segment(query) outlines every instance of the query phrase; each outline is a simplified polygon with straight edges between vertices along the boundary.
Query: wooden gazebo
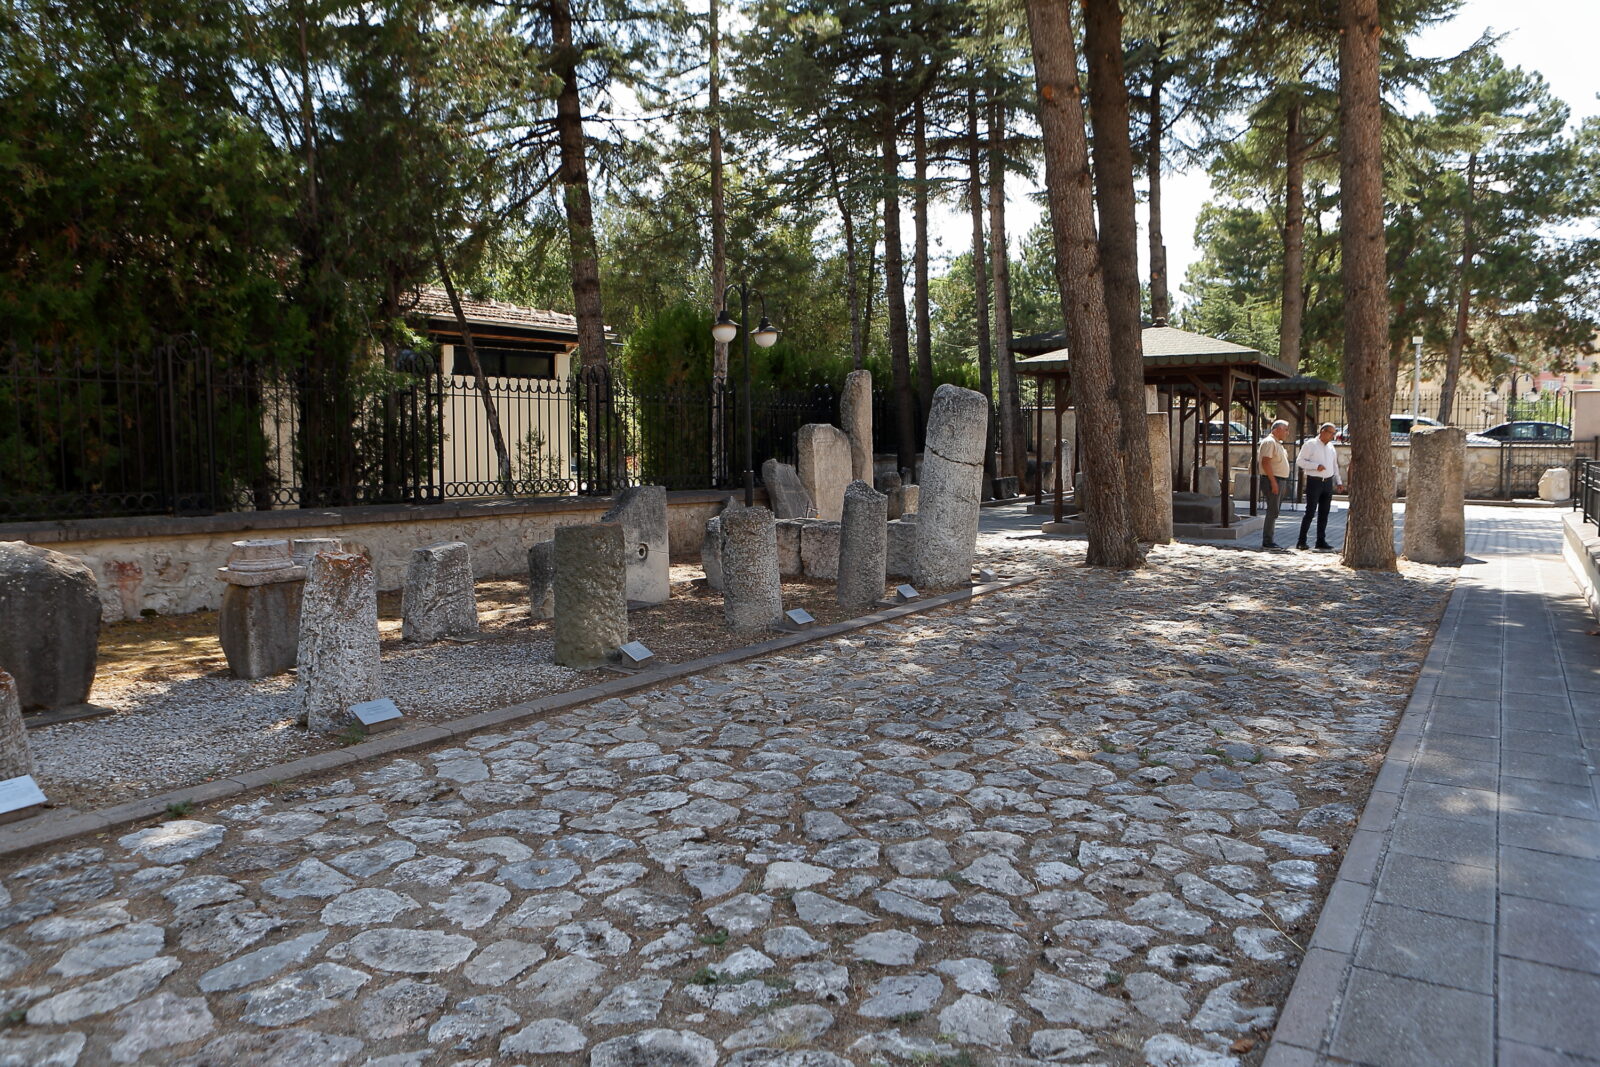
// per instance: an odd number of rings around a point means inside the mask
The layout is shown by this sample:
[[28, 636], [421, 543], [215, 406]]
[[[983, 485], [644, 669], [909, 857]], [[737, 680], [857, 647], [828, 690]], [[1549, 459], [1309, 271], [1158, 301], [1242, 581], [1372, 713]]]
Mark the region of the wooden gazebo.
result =
[[[1178, 413], [1174, 432], [1178, 439], [1192, 431], [1194, 442], [1192, 461], [1174, 482], [1198, 489], [1198, 473], [1208, 454], [1207, 426], [1214, 415], [1221, 417], [1224, 428], [1221, 442], [1222, 526], [1231, 526], [1231, 433], [1227, 432], [1228, 413], [1236, 402], [1249, 412], [1252, 436], [1258, 427], [1264, 386], [1271, 381], [1292, 379], [1291, 368], [1246, 346], [1164, 325], [1155, 325], [1142, 330], [1144, 384], [1155, 389], [1161, 410]], [[1057, 442], [1061, 435], [1062, 416], [1070, 402], [1071, 361], [1062, 331], [1015, 338], [1010, 350], [1025, 357], [1016, 364], [1018, 372], [1038, 379], [1040, 401], [1036, 406], [1039, 440], [1043, 442], [1043, 402], [1045, 381], [1052, 383]], [[1056, 467], [1056, 520], [1060, 522], [1064, 492], [1059, 461]], [[1253, 514], [1258, 507], [1258, 486], [1251, 478], [1250, 508]], [[1245, 447], [1247, 456], [1253, 451], [1254, 437]], [[1042, 502], [1042, 490], [1036, 489], [1036, 501]]]

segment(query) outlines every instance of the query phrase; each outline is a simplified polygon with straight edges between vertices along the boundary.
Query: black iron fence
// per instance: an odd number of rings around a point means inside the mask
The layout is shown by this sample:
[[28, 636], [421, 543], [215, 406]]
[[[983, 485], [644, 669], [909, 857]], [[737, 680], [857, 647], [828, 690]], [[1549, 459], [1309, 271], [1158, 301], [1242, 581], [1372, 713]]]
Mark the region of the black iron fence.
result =
[[1600, 459], [1579, 459], [1576, 463], [1574, 490], [1574, 510], [1580, 510], [1584, 523], [1593, 523], [1600, 529]]
[[[604, 495], [634, 484], [660, 484], [672, 489], [734, 488], [744, 468], [744, 405], [736, 384], [647, 389], [603, 368], [559, 380], [494, 377], [484, 380], [443, 374], [423, 357], [392, 368], [280, 368], [225, 360], [189, 341], [138, 353], [0, 352], [0, 521], [427, 502], [472, 498]], [[793, 463], [800, 425], [835, 421], [838, 401], [830, 388], [793, 392], [755, 388], [749, 405], [754, 465], [773, 456]], [[493, 439], [497, 421], [505, 457]]]
[[[1568, 428], [1572, 426], [1573, 396], [1572, 392], [1555, 392], [1543, 393], [1532, 399], [1482, 391], [1457, 392], [1453, 402], [1451, 423], [1475, 434], [1511, 422], [1549, 423]], [[1347, 397], [1322, 398], [1318, 406], [1319, 419], [1342, 427], [1348, 424]], [[1421, 416], [1437, 418], [1440, 397], [1436, 391], [1421, 393]], [[1402, 388], [1393, 398], [1394, 414], [1406, 414], [1411, 410], [1411, 392]]]

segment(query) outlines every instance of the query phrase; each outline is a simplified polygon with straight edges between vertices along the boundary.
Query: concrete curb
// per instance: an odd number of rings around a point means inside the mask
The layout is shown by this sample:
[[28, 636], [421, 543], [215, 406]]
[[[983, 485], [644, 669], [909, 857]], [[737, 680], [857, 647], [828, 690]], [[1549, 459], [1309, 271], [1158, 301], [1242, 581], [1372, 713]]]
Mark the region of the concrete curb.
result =
[[594, 702], [631, 694], [661, 684], [710, 670], [1032, 583], [1037, 578], [1029, 576], [970, 586], [845, 621], [817, 627], [679, 664], [665, 664], [582, 688], [463, 717], [443, 724], [433, 724], [382, 734], [378, 738], [282, 764], [274, 765], [89, 812], [62, 810], [0, 827], [0, 859], [88, 834], [104, 832], [164, 815], [170, 805], [198, 804], [231, 798], [261, 787], [285, 783], [405, 751], [414, 750]]
[[1455, 586], [1414, 686], [1321, 912], [1287, 1000], [1281, 1011], [1261, 1067], [1308, 1067], [1325, 1062], [1323, 1051], [1354, 960], [1357, 938], [1375, 897], [1377, 870], [1399, 809], [1401, 796], [1421, 743], [1427, 713], [1446, 669], [1446, 661], [1467, 595], [1459, 581]]

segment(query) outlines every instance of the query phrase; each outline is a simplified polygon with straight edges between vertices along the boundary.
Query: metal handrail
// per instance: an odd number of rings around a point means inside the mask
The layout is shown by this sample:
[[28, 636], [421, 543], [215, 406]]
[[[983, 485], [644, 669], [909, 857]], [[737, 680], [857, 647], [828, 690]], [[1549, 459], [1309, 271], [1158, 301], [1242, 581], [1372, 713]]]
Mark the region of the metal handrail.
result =
[[1576, 463], [1577, 483], [1575, 489], [1573, 505], [1575, 510], [1580, 510], [1584, 523], [1593, 523], [1600, 528], [1600, 459], [1578, 459]]

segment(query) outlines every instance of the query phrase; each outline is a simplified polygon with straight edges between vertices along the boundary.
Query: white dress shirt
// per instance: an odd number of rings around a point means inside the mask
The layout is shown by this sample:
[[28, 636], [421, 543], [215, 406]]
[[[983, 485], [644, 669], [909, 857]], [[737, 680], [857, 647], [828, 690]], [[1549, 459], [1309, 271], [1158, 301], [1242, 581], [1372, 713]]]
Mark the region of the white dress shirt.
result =
[[[1343, 481], [1339, 477], [1338, 455], [1333, 443], [1323, 443], [1319, 437], [1308, 439], [1301, 447], [1296, 460], [1298, 468], [1306, 473], [1308, 477], [1331, 477], [1335, 479], [1336, 484]], [[1324, 468], [1321, 472], [1317, 469], [1320, 464]]]

